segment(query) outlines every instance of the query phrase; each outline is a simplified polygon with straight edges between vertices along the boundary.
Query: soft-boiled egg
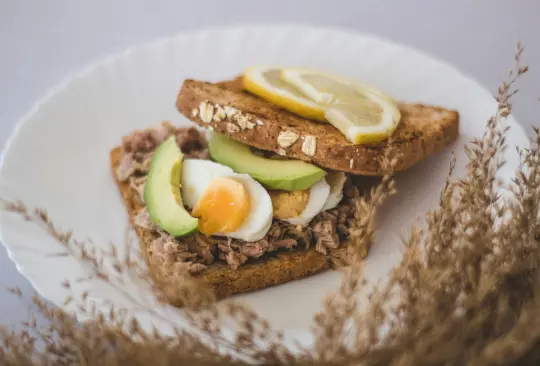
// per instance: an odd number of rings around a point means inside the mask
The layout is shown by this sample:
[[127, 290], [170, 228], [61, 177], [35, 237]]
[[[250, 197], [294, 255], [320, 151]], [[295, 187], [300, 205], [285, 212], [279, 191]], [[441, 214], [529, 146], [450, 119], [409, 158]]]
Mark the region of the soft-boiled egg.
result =
[[330, 187], [330, 192], [326, 201], [322, 209], [324, 211], [331, 209], [335, 207], [339, 204], [343, 197], [343, 189], [346, 178], [345, 173], [336, 171], [331, 171], [333, 172], [328, 172], [325, 178]]
[[286, 218], [282, 218], [281, 220], [289, 223], [295, 225], [299, 225], [306, 226], [316, 215], [322, 211], [325, 204], [329, 196], [330, 192], [330, 186], [324, 178], [309, 188], [309, 197], [305, 206], [302, 212], [298, 215], [294, 217]]
[[343, 198], [343, 189], [346, 179], [346, 175], [342, 172], [333, 171], [328, 173], [326, 177], [308, 189], [301, 191], [270, 191], [270, 195], [273, 203], [273, 214], [275, 218], [292, 224], [305, 226], [319, 213], [336, 207]]
[[185, 205], [190, 208], [193, 208], [202, 195], [205, 190], [213, 179], [225, 176], [232, 176], [236, 173], [230, 168], [215, 162], [209, 160], [185, 159], [182, 164], [181, 181], [181, 193], [182, 199]]
[[227, 167], [209, 160], [187, 159], [183, 162], [181, 181], [181, 192], [185, 205], [192, 209], [192, 215], [199, 218], [199, 230], [208, 235], [220, 235], [247, 241], [256, 241], [262, 239], [268, 231], [272, 222], [272, 203], [269, 195], [262, 185], [246, 174], [237, 174]]

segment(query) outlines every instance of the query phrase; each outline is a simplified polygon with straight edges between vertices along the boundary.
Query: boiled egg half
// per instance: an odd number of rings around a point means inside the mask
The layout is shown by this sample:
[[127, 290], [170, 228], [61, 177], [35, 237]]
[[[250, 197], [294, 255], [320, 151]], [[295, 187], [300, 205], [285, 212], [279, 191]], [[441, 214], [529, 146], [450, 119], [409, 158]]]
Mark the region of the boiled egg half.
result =
[[333, 208], [337, 206], [343, 197], [343, 187], [346, 180], [346, 175], [341, 172], [329, 172], [327, 176], [306, 190], [300, 191], [270, 191], [274, 213], [274, 217], [278, 219], [294, 225], [306, 226], [319, 213]]
[[225, 236], [248, 241], [256, 241], [262, 239], [267, 233], [272, 223], [273, 211], [272, 202], [268, 193], [264, 187], [247, 174], [238, 174], [228, 167], [208, 160], [187, 159], [183, 162], [181, 178], [181, 193], [185, 205], [192, 209], [191, 215], [199, 218], [199, 231], [207, 235]]

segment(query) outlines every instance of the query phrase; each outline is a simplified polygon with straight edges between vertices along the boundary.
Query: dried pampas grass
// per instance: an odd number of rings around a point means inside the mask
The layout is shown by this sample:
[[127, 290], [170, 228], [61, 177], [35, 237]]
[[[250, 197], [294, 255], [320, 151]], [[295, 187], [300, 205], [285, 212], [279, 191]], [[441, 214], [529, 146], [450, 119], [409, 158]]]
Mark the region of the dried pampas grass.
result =
[[[521, 165], [512, 183], [502, 188], [495, 175], [502, 164], [501, 153], [505, 147], [505, 118], [511, 113], [515, 82], [528, 68], [520, 64], [523, 48], [518, 44], [515, 67], [497, 92], [498, 111], [487, 123], [483, 138], [471, 142], [467, 148], [469, 176], [452, 178], [452, 164], [446, 184], [442, 188], [438, 207], [426, 214], [427, 228], [423, 231], [412, 228], [401, 263], [392, 270], [389, 280], [370, 293], [368, 307], [360, 312], [357, 307], [358, 293], [363, 288], [361, 252], [373, 238], [375, 213], [387, 197], [395, 193], [395, 182], [389, 174], [367, 196], [358, 198], [356, 222], [351, 234], [353, 242], [351, 246], [352, 264], [344, 269], [341, 284], [334, 294], [329, 294], [313, 322], [314, 349], [293, 352], [285, 346], [283, 335], [245, 305], [227, 300], [228, 321], [234, 321], [237, 332], [232, 338], [224, 333], [223, 320], [217, 312], [212, 292], [188, 276], [174, 294], [161, 292], [158, 279], [139, 266], [133, 257], [119, 258], [113, 246], [109, 252], [98, 252], [90, 243], [73, 240], [71, 233], [59, 231], [44, 210], [30, 210], [21, 202], [2, 202], [4, 209], [40, 225], [65, 248], [59, 255], [74, 255], [89, 264], [94, 276], [109, 282], [119, 291], [130, 297], [122, 285], [128, 275], [149, 282], [161, 301], [176, 299], [186, 308], [187, 317], [194, 331], [177, 328], [173, 337], [143, 331], [137, 321], [113, 309], [107, 314], [101, 314], [86, 302], [87, 293], [80, 298], [69, 297], [65, 302], [74, 302], [95, 320], [81, 325], [70, 315], [57, 308], [51, 308], [38, 298], [33, 298], [33, 309], [50, 321], [42, 328], [31, 318], [18, 332], [0, 327], [0, 365], [227, 365], [261, 364], [328, 365], [540, 365], [540, 166], [540, 132], [537, 128], [530, 148], [521, 150]], [[151, 312], [151, 308], [132, 297], [134, 305]], [[392, 168], [396, 157], [388, 150], [387, 162]], [[104, 258], [112, 263], [112, 271], [104, 269]], [[500, 196], [500, 189], [508, 189], [511, 198]], [[16, 296], [23, 296], [18, 289], [11, 289]]]

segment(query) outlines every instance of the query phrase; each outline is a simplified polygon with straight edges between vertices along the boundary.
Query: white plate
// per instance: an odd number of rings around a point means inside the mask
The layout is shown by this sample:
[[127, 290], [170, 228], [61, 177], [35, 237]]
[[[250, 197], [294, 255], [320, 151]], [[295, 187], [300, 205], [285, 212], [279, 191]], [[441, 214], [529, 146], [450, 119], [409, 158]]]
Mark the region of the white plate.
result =
[[[447, 171], [451, 149], [455, 149], [458, 157], [456, 174], [463, 175], [465, 158], [462, 148], [465, 142], [482, 135], [485, 122], [496, 110], [496, 103], [490, 93], [452, 67], [419, 52], [377, 37], [303, 26], [255, 26], [210, 30], [186, 34], [132, 48], [85, 71], [58, 87], [36, 106], [19, 124], [5, 152], [0, 174], [1, 195], [22, 199], [28, 205], [46, 208], [54, 220], [64, 228], [72, 228], [76, 237], [91, 237], [97, 245], [106, 247], [110, 241], [122, 243], [127, 217], [109, 167], [109, 150], [119, 144], [121, 137], [134, 129], [151, 126], [162, 120], [170, 120], [179, 125], [190, 123], [175, 110], [175, 100], [183, 79], [193, 78], [215, 81], [234, 77], [246, 66], [254, 64], [278, 64], [321, 69], [361, 80], [384, 90], [396, 99], [413, 102], [431, 103], [457, 109], [461, 116], [461, 136], [452, 147], [399, 176], [398, 187], [400, 193], [387, 204], [380, 216], [377, 241], [366, 262], [366, 274], [369, 280], [381, 279], [400, 257], [401, 239], [416, 218], [435, 205]], [[85, 268], [75, 258], [50, 256], [61, 248], [41, 230], [9, 214], [1, 213], [0, 218], [1, 239], [20, 272], [29, 280], [40, 294], [61, 306], [67, 293], [59, 284], [66, 279], [74, 280], [85, 275]], [[252, 306], [275, 325], [296, 334], [306, 335], [314, 313], [320, 309], [322, 297], [340, 281], [337, 273], [328, 272], [313, 277], [238, 297]], [[133, 309], [133, 304], [104, 283], [76, 286], [78, 293], [89, 285], [95, 301], [107, 300], [118, 306]], [[514, 123], [508, 138], [508, 144], [524, 146], [528, 141], [522, 129]], [[506, 157], [508, 163], [501, 175], [508, 176], [517, 163], [515, 149], [508, 149]], [[159, 320], [141, 311], [137, 315], [144, 327]], [[171, 318], [181, 320], [181, 312], [170, 308], [159, 310]], [[141, 299], [151, 301], [140, 284], [134, 283], [132, 293], [139, 293]]]

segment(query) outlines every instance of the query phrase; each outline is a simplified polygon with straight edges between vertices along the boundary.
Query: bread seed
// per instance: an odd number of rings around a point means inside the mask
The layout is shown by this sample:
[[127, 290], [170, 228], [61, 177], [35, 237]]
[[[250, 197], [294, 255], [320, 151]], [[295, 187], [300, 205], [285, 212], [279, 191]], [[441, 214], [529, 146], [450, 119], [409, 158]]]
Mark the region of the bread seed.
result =
[[214, 112], [214, 108], [212, 104], [205, 102], [201, 102], [199, 106], [199, 112], [201, 120], [206, 123], [211, 123]]
[[256, 120], [256, 124], [260, 126], [264, 125], [264, 122], [260, 120]]
[[235, 133], [240, 131], [240, 128], [236, 125], [232, 123], [228, 122], [230, 123], [227, 123], [227, 131], [230, 133]]
[[302, 150], [305, 154], [310, 156], [314, 156], [316, 149], [316, 137], [312, 136], [304, 136], [303, 139]]
[[299, 136], [297, 133], [290, 131], [282, 131], [278, 136], [277, 140], [280, 147], [286, 148], [290, 146], [298, 140]]
[[354, 161], [353, 159], [350, 159], [350, 163], [349, 166], [350, 164], [350, 169], [354, 168], [353, 167]]
[[286, 151], [284, 149], [280, 148], [278, 150], [278, 154], [282, 156], [286, 156]]
[[213, 118], [214, 121], [219, 122], [226, 118], [226, 114], [224, 110], [221, 106], [217, 105], [216, 106], [216, 110], [214, 115]]
[[241, 129], [243, 130], [247, 128], [248, 128], [248, 123], [251, 124], [251, 123], [247, 117], [241, 114], [236, 116], [236, 120]]
[[224, 111], [228, 119], [231, 120], [239, 111], [235, 108], [229, 106], [225, 106], [224, 109]]
[[195, 109], [192, 109], [191, 113], [192, 117], [196, 117], [198, 113], [198, 109], [197, 108], [193, 108]]

